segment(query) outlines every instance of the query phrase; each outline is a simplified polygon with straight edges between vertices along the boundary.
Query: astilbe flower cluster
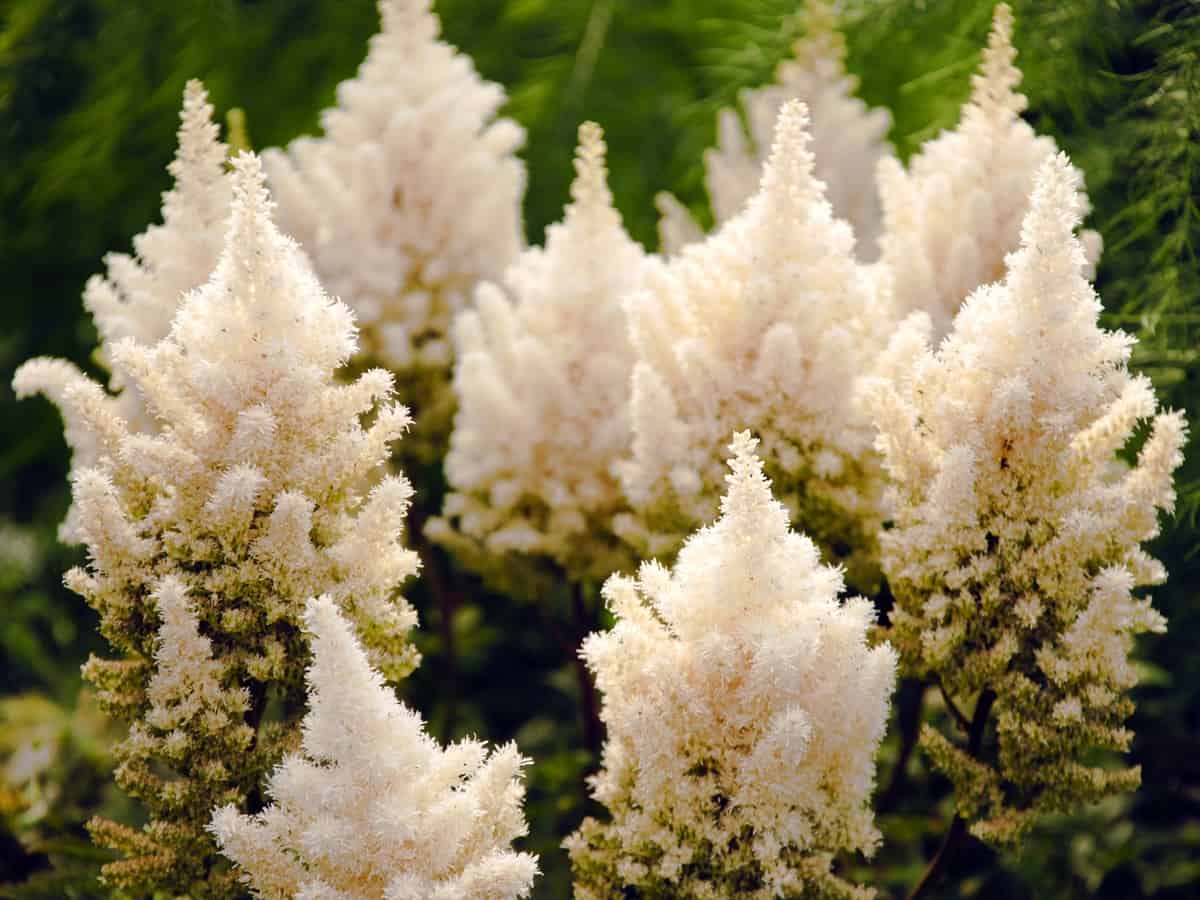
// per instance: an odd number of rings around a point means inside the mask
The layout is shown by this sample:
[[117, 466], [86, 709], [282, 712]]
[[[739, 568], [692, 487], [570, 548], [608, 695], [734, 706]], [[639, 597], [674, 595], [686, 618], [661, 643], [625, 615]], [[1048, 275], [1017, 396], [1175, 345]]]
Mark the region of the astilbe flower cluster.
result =
[[[303, 695], [304, 640], [298, 625], [307, 598], [327, 591], [351, 619], [377, 666], [393, 679], [409, 672], [418, 656], [405, 637], [416, 616], [395, 588], [416, 570], [416, 558], [399, 543], [411, 488], [403, 478], [377, 475], [409, 419], [404, 408], [391, 402], [392, 376], [377, 369], [344, 384], [335, 375], [356, 348], [351, 311], [326, 296], [297, 246], [273, 227], [259, 159], [247, 154], [235, 160], [232, 212], [219, 262], [209, 281], [183, 297], [168, 334], [153, 345], [128, 337], [111, 346], [111, 364], [126, 390], [136, 390], [158, 426], [153, 433], [133, 428], [120, 416], [119, 401], [80, 374], [64, 385], [56, 361], [34, 360], [19, 369], [13, 384], [20, 395], [51, 387], [70, 429], [97, 448], [92, 462], [71, 472], [76, 534], [88, 549], [88, 565], [68, 572], [67, 583], [100, 614], [100, 628], [118, 656], [88, 661], [84, 671], [108, 709], [132, 726], [119, 751], [118, 783], [145, 804], [151, 820], [142, 832], [102, 820], [92, 823], [95, 839], [126, 854], [103, 870], [110, 883], [133, 889], [158, 888], [205, 898], [237, 893], [204, 828], [214, 803], [242, 803], [294, 738]], [[212, 660], [205, 663], [202, 643], [211, 644]], [[174, 658], [184, 652], [195, 668]]]
[[421, 716], [400, 703], [368, 661], [351, 628], [329, 596], [309, 601], [304, 621], [312, 636], [312, 663], [306, 674], [309, 706], [303, 722], [303, 746], [272, 773], [266, 790], [272, 802], [256, 815], [243, 815], [232, 805], [216, 810], [211, 827], [224, 853], [235, 860], [256, 897], [271, 900], [509, 900], [527, 896], [537, 872], [536, 857], [510, 850], [511, 841], [525, 833], [520, 770], [527, 762], [511, 743], [491, 753], [478, 741], [466, 740], [442, 749], [425, 733]]
[[833, 215], [814, 170], [804, 106], [792, 100], [780, 112], [773, 149], [759, 190], [744, 211], [703, 242], [688, 246], [663, 269], [650, 272], [645, 287], [628, 300], [635, 354], [631, 414], [633, 433], [630, 458], [621, 463], [621, 481], [633, 513], [618, 516], [618, 531], [647, 557], [672, 553], [689, 530], [712, 519], [721, 493], [724, 443], [735, 429], [750, 428], [762, 439], [765, 465], [792, 517], [833, 559], [849, 561], [854, 582], [870, 582], [880, 480], [870, 423], [857, 404], [855, 386], [884, 344], [889, 323], [880, 280], [855, 259], [853, 230]]
[[582, 650], [603, 695], [602, 717], [608, 728], [601, 772], [592, 779], [594, 797], [608, 808], [611, 821], [588, 820], [567, 842], [576, 874], [575, 896], [583, 900], [621, 896], [697, 898], [809, 896], [856, 897], [872, 895], [830, 872], [832, 855], [841, 851], [872, 852], [879, 838], [868, 801], [874, 779], [876, 751], [886, 726], [897, 658], [889, 646], [868, 647], [867, 634], [876, 617], [871, 602], [861, 597], [838, 600], [843, 584], [839, 570], [821, 564], [814, 542], [790, 529], [788, 511], [774, 499], [748, 432], [735, 435], [720, 519], [688, 538], [672, 571], [654, 562], [643, 563], [637, 579], [614, 575], [603, 591], [616, 622], [611, 631], [589, 636]]
[[500, 277], [522, 248], [521, 201], [525, 180], [523, 163], [514, 155], [525, 138], [519, 125], [495, 114], [506, 98], [500, 86], [480, 80], [470, 59], [439, 39], [440, 24], [428, 0], [378, 0], [382, 26], [356, 76], [337, 87], [338, 105], [322, 113], [323, 136], [298, 138], [285, 151], [268, 150], [263, 155], [283, 230], [296, 238], [307, 251], [323, 284], [353, 309], [362, 330], [362, 360], [391, 370], [415, 418], [414, 430], [399, 452], [407, 458], [430, 462], [443, 456], [452, 414], [450, 329], [455, 313], [469, 305], [477, 282]]
[[625, 232], [607, 184], [602, 133], [597, 125], [586, 123], [580, 128], [575, 179], [563, 222], [549, 227], [544, 248], [528, 248], [507, 271], [502, 285], [487, 283], [479, 288], [475, 308], [461, 312], [456, 325], [457, 360], [453, 382], [459, 406], [444, 470], [453, 492], [446, 499], [443, 518], [425, 529], [478, 568], [515, 579], [512, 570], [526, 566], [550, 567], [574, 580], [603, 580], [612, 570], [632, 568], [630, 548], [613, 534], [612, 519], [625, 505], [614, 467], [629, 445], [630, 374], [635, 361], [622, 299], [642, 284], [653, 262]]
[[[888, 633], [909, 673], [937, 682], [964, 721], [973, 702], [973, 738], [965, 747], [926, 725], [922, 739], [935, 765], [955, 782], [957, 809], [979, 837], [1000, 842], [1015, 840], [1043, 811], [1068, 809], [1138, 784], [1138, 768], [1112, 769], [1094, 763], [1094, 750], [1126, 751], [1132, 735], [1123, 725], [1133, 706], [1124, 693], [1137, 679], [1126, 657], [1138, 632], [1163, 630], [1164, 620], [1134, 588], [1161, 582], [1167, 573], [1139, 545], [1158, 534], [1158, 512], [1173, 507], [1172, 473], [1180, 462], [1186, 427], [1180, 413], [1159, 413], [1149, 380], [1126, 370], [1132, 338], [1097, 327], [1101, 303], [1085, 276], [1086, 250], [1074, 232], [1083, 213], [1078, 174], [1062, 154], [1044, 162], [1004, 281], [974, 291], [936, 352], [928, 347], [929, 318], [921, 313], [906, 322], [888, 350], [903, 377], [876, 382], [872, 393], [881, 450], [894, 485], [890, 493], [894, 525], [881, 539], [885, 571], [896, 601]], [[1116, 455], [1148, 419], [1151, 427], [1133, 465], [1126, 466]], [[995, 734], [985, 730], [989, 711], [995, 715]]]
[[[793, 57], [779, 64], [775, 83], [739, 94], [749, 132], [748, 136], [736, 109], [721, 109], [717, 120], [718, 146], [704, 153], [705, 183], [717, 226], [737, 216], [757, 190], [770, 149], [778, 113], [787, 100], [799, 99], [808, 106], [815, 176], [825, 184], [826, 196], [836, 216], [848, 222], [856, 232], [858, 257], [867, 262], [876, 258], [882, 225], [882, 212], [873, 174], [880, 159], [893, 153], [885, 138], [892, 122], [889, 111], [869, 107], [855, 95], [857, 79], [845, 71], [846, 47], [831, 6], [821, 0], [806, 3], [799, 19], [804, 35], [793, 47]], [[658, 229], [664, 253], [675, 254], [687, 244], [702, 239], [702, 230], [685, 207], [672, 195], [664, 192], [655, 199], [662, 216]]]
[[[973, 289], [1002, 278], [1006, 254], [1017, 248], [1021, 222], [1027, 210], [1035, 176], [1041, 165], [1058, 151], [1053, 138], [1037, 135], [1020, 116], [1028, 101], [1017, 89], [1023, 75], [1014, 64], [1016, 52], [1012, 44], [1013, 15], [1007, 3], [995, 8], [993, 24], [978, 72], [972, 76], [972, 92], [957, 127], [924, 144], [906, 167], [890, 156], [879, 161], [877, 177], [885, 217], [881, 256], [892, 283], [893, 300], [900, 315], [919, 309], [929, 313], [936, 337], [945, 334], [962, 302]], [[1099, 257], [1101, 242], [1097, 232], [1082, 233], [1091, 268]]]

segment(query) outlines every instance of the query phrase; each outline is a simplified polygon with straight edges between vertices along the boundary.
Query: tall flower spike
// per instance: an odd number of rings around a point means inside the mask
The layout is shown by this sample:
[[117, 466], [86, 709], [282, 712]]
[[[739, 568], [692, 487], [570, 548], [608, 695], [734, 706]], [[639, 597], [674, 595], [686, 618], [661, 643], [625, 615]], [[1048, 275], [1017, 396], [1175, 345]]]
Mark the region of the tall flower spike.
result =
[[527, 762], [511, 743], [489, 754], [483, 744], [469, 739], [442, 750], [425, 732], [422, 717], [399, 702], [368, 662], [351, 629], [328, 596], [310, 601], [304, 620], [312, 635], [313, 661], [306, 674], [310, 708], [304, 720], [302, 752], [288, 756], [266, 785], [273, 803], [255, 816], [242, 815], [233, 805], [216, 810], [210, 827], [225, 854], [235, 861], [256, 897], [272, 900], [337, 897], [352, 900], [505, 900], [527, 897], [538, 870], [535, 856], [510, 850], [511, 841], [526, 833], [519, 771]]
[[[67, 440], [73, 451], [73, 468], [82, 469], [93, 465], [99, 452], [87, 429], [78, 426], [80, 404], [91, 406], [93, 413], [121, 420], [130, 428], [150, 432], [158, 427], [136, 388], [130, 389], [120, 372], [113, 369], [113, 354], [118, 343], [127, 338], [149, 345], [165, 337], [184, 293], [205, 283], [219, 258], [231, 196], [229, 176], [225, 172], [226, 147], [218, 139], [218, 128], [202, 82], [191, 79], [185, 88], [176, 156], [168, 167], [175, 185], [162, 196], [163, 224], [151, 226], [133, 239], [134, 254], [110, 253], [105, 258], [107, 275], [89, 278], [83, 295], [84, 305], [93, 318], [101, 340], [96, 350], [97, 361], [110, 371], [109, 389], [120, 396], [107, 398], [103, 392], [81, 386], [89, 381], [73, 364], [61, 359], [28, 365], [14, 386], [19, 398], [41, 393], [62, 409], [67, 420]], [[74, 509], [70, 510], [59, 535], [65, 542], [76, 542]], [[66, 396], [79, 387], [71, 401]]]
[[[979, 70], [972, 78], [972, 91], [957, 128], [925, 144], [910, 161], [907, 172], [895, 158], [881, 161], [877, 170], [885, 223], [881, 255], [892, 275], [895, 302], [900, 315], [920, 309], [929, 313], [936, 338], [947, 332], [962, 302], [974, 288], [1003, 277], [1006, 254], [1018, 248], [1020, 223], [1028, 210], [1035, 173], [1057, 151], [1053, 138], [1037, 135], [1020, 116], [1028, 101], [1017, 90], [1022, 75], [1014, 64], [1016, 52], [1012, 44], [1013, 16], [1006, 3], [995, 8], [994, 22]], [[1091, 271], [1100, 255], [1100, 236], [1088, 230], [1081, 235]], [[1079, 186], [1085, 213], [1088, 205]]]
[[[1151, 384], [1126, 369], [1132, 338], [1098, 328], [1100, 302], [1087, 280], [1085, 248], [1074, 233], [1083, 209], [1078, 173], [1061, 153], [1042, 164], [1005, 280], [972, 293], [936, 353], [912, 331], [929, 329], [923, 312], [904, 324], [890, 351], [897, 377], [875, 381], [869, 392], [879, 428], [879, 445], [895, 485], [890, 489], [894, 527], [881, 536], [884, 566], [896, 601], [889, 632], [909, 673], [937, 680], [957, 704], [994, 702], [997, 752], [975, 756], [931, 727], [922, 736], [935, 765], [956, 783], [958, 808], [981, 839], [1015, 841], [1043, 812], [1064, 810], [1137, 785], [1138, 768], [1118, 770], [1093, 765], [1094, 752], [1127, 750], [1132, 735], [1123, 725], [1133, 706], [1123, 694], [1137, 679], [1126, 658], [1138, 632], [1163, 630], [1165, 620], [1133, 588], [1161, 582], [1167, 573], [1139, 545], [1158, 534], [1158, 511], [1173, 508], [1172, 472], [1180, 463], [1186, 429], [1180, 413], [1158, 412]], [[1116, 454], [1147, 419], [1152, 427], [1133, 467], [1119, 463]]]
[[378, 0], [382, 26], [356, 76], [338, 86], [338, 105], [322, 114], [324, 136], [295, 140], [286, 151], [268, 150], [264, 154], [283, 229], [297, 238], [309, 254], [325, 285], [354, 309], [362, 329], [364, 358], [397, 374], [400, 394], [414, 409], [416, 429], [400, 452], [429, 461], [443, 456], [452, 413], [450, 324], [457, 312], [468, 305], [478, 281], [500, 277], [522, 247], [521, 199], [526, 176], [515, 152], [523, 142], [523, 130], [511, 120], [495, 118], [505, 98], [500, 86], [482, 81], [467, 58], [438, 38], [439, 23], [427, 0]]
[[613, 536], [611, 522], [624, 503], [612, 466], [628, 450], [630, 431], [628, 412], [633, 355], [622, 297], [642, 284], [651, 262], [624, 230], [606, 181], [604, 138], [598, 125], [587, 123], [580, 127], [572, 199], [562, 223], [549, 227], [545, 248], [528, 248], [506, 274], [503, 287], [487, 283], [478, 290], [477, 309], [462, 312], [457, 327], [457, 360], [454, 383], [459, 407], [445, 468], [452, 492], [447, 499], [443, 519], [430, 523], [428, 531], [478, 569], [510, 574], [519, 560], [564, 571], [573, 579], [603, 579], [609, 572], [632, 565], [627, 546]]
[[[205, 828], [214, 802], [241, 803], [296, 739], [305, 651], [299, 624], [307, 597], [328, 592], [353, 622], [375, 665], [395, 679], [410, 671], [418, 657], [405, 638], [416, 617], [395, 589], [416, 570], [416, 557], [399, 542], [411, 490], [406, 479], [378, 474], [408, 421], [406, 410], [391, 403], [391, 376], [372, 369], [347, 385], [337, 372], [357, 348], [352, 313], [325, 294], [297, 245], [275, 228], [258, 158], [244, 153], [234, 161], [232, 214], [213, 278], [183, 299], [168, 335], [150, 346], [127, 337], [112, 348], [113, 373], [143, 398], [161, 427], [155, 434], [138, 431], [114, 414], [102, 388], [78, 374], [59, 394], [69, 430], [90, 447], [90, 464], [72, 472], [75, 529], [88, 551], [89, 565], [69, 572], [66, 581], [96, 609], [118, 659], [91, 659], [84, 669], [111, 711], [131, 724], [116, 779], [147, 807], [150, 822], [142, 833], [100, 819], [91, 824], [95, 839], [127, 856], [104, 870], [109, 883], [135, 891], [157, 890], [208, 898], [240, 894]], [[17, 372], [15, 385], [54, 371], [55, 361], [35, 360]], [[263, 720], [269, 704], [284, 711], [282, 721]], [[269, 682], [281, 694], [275, 703], [264, 688]]]
[[[879, 159], [892, 156], [892, 149], [885, 139], [891, 124], [890, 114], [883, 108], [869, 108], [855, 94], [858, 80], [845, 72], [845, 42], [837, 27], [836, 14], [829, 3], [815, 0], [806, 3], [800, 19], [804, 35], [793, 47], [794, 57], [779, 64], [774, 84], [741, 92], [740, 101], [750, 130], [747, 137], [737, 110], [722, 109], [717, 120], [718, 146], [705, 152], [706, 187], [718, 226], [737, 215], [756, 191], [770, 150], [776, 118], [784, 103], [795, 98], [804, 101], [809, 110], [815, 176], [826, 184], [826, 195], [835, 215], [849, 222], [855, 231], [859, 256], [865, 261], [876, 259], [883, 217], [873, 176]], [[663, 192], [656, 200], [660, 213], [660, 243], [665, 253], [676, 254], [686, 244], [700, 239], [703, 233], [687, 211], [672, 195]]]
[[858, 410], [855, 386], [885, 342], [888, 323], [877, 279], [854, 259], [854, 238], [848, 225], [834, 217], [815, 173], [805, 110], [797, 100], [782, 107], [760, 189], [744, 212], [702, 243], [690, 246], [663, 271], [652, 273], [645, 288], [631, 296], [628, 306], [637, 361], [633, 378], [631, 458], [622, 463], [619, 476], [634, 514], [620, 516], [616, 528], [647, 557], [673, 553], [686, 532], [714, 516], [722, 485], [723, 444], [735, 428], [753, 428], [762, 438], [765, 463], [794, 521], [840, 559], [853, 547], [853, 584], [865, 586], [870, 582], [880, 474], [873, 451], [871, 423]]
[[641, 896], [873, 896], [830, 873], [831, 858], [842, 850], [871, 853], [879, 840], [868, 801], [875, 775], [875, 753], [886, 726], [897, 658], [887, 644], [869, 649], [866, 636], [875, 616], [871, 603], [860, 596], [840, 602], [841, 572], [820, 564], [817, 548], [808, 538], [789, 529], [787, 510], [774, 499], [748, 431], [735, 435], [720, 519], [689, 537], [673, 570], [645, 562], [637, 580], [613, 575], [603, 591], [616, 622], [611, 632], [590, 635], [582, 651], [603, 696], [602, 717], [608, 729], [601, 773], [592, 778], [593, 797], [608, 808], [609, 822], [588, 819], [567, 841], [575, 873], [575, 897], [587, 900], [634, 894]]

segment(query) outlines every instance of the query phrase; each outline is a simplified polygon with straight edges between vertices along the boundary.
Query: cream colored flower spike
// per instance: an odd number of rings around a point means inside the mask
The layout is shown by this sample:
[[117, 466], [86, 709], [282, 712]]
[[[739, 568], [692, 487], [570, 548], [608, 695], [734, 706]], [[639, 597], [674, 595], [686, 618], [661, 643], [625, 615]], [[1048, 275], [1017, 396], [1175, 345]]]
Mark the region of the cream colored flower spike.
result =
[[244, 815], [231, 805], [215, 810], [211, 828], [222, 849], [237, 864], [254, 895], [265, 900], [327, 900], [512, 900], [527, 897], [538, 872], [536, 857], [510, 850], [511, 841], [526, 833], [520, 769], [528, 763], [510, 743], [489, 754], [483, 743], [469, 739], [442, 749], [426, 734], [421, 716], [400, 703], [369, 664], [350, 627], [327, 596], [309, 602], [304, 621], [312, 636], [312, 663], [306, 674], [309, 698], [301, 751], [287, 757], [266, 784], [271, 803], [256, 815]]
[[688, 897], [872, 896], [872, 892], [845, 882], [830, 872], [831, 857], [839, 851], [872, 852], [879, 839], [869, 802], [875, 775], [875, 753], [885, 730], [897, 659], [889, 646], [868, 647], [867, 632], [876, 617], [871, 603], [860, 597], [838, 600], [843, 586], [840, 570], [822, 565], [814, 542], [789, 528], [787, 511], [774, 497], [748, 431], [735, 435], [719, 519], [690, 536], [672, 569], [645, 562], [637, 579], [614, 575], [603, 590], [616, 624], [611, 631], [590, 635], [582, 651], [603, 696], [601, 715], [608, 729], [601, 773], [592, 778], [593, 796], [609, 810], [607, 822], [589, 819], [567, 842], [575, 872], [575, 897], [585, 900], [619, 897], [630, 889], [653, 887], [658, 895]]
[[379, 0], [382, 26], [356, 76], [338, 86], [338, 105], [322, 113], [323, 136], [297, 139], [285, 151], [269, 150], [263, 153], [283, 230], [295, 236], [310, 255], [326, 288], [353, 308], [362, 330], [362, 358], [396, 373], [402, 397], [416, 415], [416, 431], [400, 452], [430, 460], [442, 456], [454, 405], [449, 386], [451, 361], [450, 328], [455, 313], [468, 306], [478, 282], [500, 277], [522, 247], [521, 201], [525, 181], [524, 166], [514, 154], [525, 138], [518, 124], [495, 115], [505, 98], [501, 87], [481, 80], [468, 59], [438, 37], [440, 25], [427, 0]]

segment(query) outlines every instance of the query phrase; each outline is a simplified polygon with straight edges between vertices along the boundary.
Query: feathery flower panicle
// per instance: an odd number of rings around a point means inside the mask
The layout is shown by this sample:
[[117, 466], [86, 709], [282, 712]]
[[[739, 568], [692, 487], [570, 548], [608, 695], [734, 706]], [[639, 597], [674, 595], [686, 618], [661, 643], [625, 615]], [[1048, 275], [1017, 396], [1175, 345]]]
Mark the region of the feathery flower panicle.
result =
[[[231, 198], [230, 179], [224, 167], [228, 149], [219, 141], [219, 128], [212, 120], [213, 110], [201, 81], [191, 79], [185, 88], [176, 156], [167, 168], [174, 179], [173, 188], [162, 195], [162, 225], [153, 225], [133, 239], [134, 254], [110, 253], [105, 258], [107, 275], [94, 275], [87, 283], [83, 297], [85, 308], [91, 313], [100, 338], [95, 358], [110, 374], [109, 389], [119, 396], [112, 400], [99, 389], [87, 402], [109, 407], [133, 429], [152, 433], [158, 426], [139, 393], [112, 364], [115, 347], [125, 338], [149, 345], [165, 337], [184, 293], [202, 285], [209, 277], [220, 255]], [[37, 376], [18, 384], [19, 397], [38, 391], [62, 408], [66, 392], [85, 378], [78, 368], [64, 359], [40, 363]], [[88, 431], [68, 425], [66, 436], [73, 453], [73, 466], [82, 469], [94, 465], [101, 451]], [[73, 507], [59, 532], [64, 542], [79, 542]]]
[[[948, 331], [957, 311], [972, 289], [1002, 278], [1006, 255], [1017, 248], [1022, 220], [1028, 210], [1034, 178], [1041, 165], [1058, 151], [1052, 137], [1038, 135], [1020, 116], [1028, 102], [1017, 90], [1022, 74], [1013, 63], [1017, 53], [1012, 44], [1013, 16], [1008, 4], [1000, 3], [995, 10], [993, 24], [978, 72], [972, 76], [972, 92], [957, 127], [926, 143], [909, 162], [907, 171], [894, 157], [880, 161], [877, 177], [884, 210], [882, 258], [891, 274], [895, 304], [900, 315], [922, 309], [930, 315], [935, 338]], [[1081, 235], [1092, 268], [1100, 254], [1100, 235], [1090, 231]], [[1080, 177], [1080, 195], [1085, 214], [1087, 205]]]
[[511, 568], [520, 561], [550, 563], [573, 579], [601, 579], [632, 564], [627, 545], [612, 535], [612, 518], [624, 505], [613, 467], [630, 446], [629, 401], [633, 355], [622, 298], [642, 283], [651, 261], [625, 231], [607, 185], [602, 132], [593, 122], [580, 127], [572, 197], [563, 222], [548, 228], [545, 248], [528, 248], [506, 274], [503, 287], [486, 282], [478, 291], [476, 309], [463, 311], [456, 326], [457, 358], [454, 382], [459, 407], [445, 467], [452, 492], [445, 502], [444, 519], [431, 522], [427, 531], [482, 568]]
[[216, 810], [210, 828], [223, 850], [238, 865], [255, 896], [267, 900], [334, 898], [341, 900], [504, 900], [527, 897], [538, 870], [536, 857], [510, 850], [510, 842], [526, 833], [520, 770], [527, 762], [511, 743], [491, 753], [478, 741], [466, 740], [442, 749], [425, 732], [421, 716], [400, 703], [369, 663], [350, 627], [327, 596], [309, 602], [304, 621], [312, 635], [313, 661], [306, 674], [310, 706], [303, 722], [302, 752], [290, 754], [271, 776], [266, 789], [273, 802], [261, 812], [248, 817], [231, 805]]
[[338, 105], [322, 114], [323, 137], [297, 139], [285, 151], [269, 150], [263, 153], [283, 230], [297, 238], [309, 254], [324, 285], [353, 308], [362, 329], [362, 358], [397, 374], [400, 394], [415, 412], [415, 430], [400, 452], [429, 461], [442, 456], [452, 414], [450, 325], [456, 312], [467, 306], [478, 281], [499, 278], [522, 245], [521, 203], [525, 170], [515, 154], [525, 138], [520, 126], [495, 114], [506, 98], [500, 86], [480, 80], [469, 59], [438, 38], [440, 24], [428, 0], [379, 0], [383, 30], [371, 40], [370, 49], [356, 76], [338, 86]]
[[[748, 137], [736, 109], [721, 109], [717, 121], [718, 146], [704, 153], [706, 185], [716, 223], [720, 225], [738, 215], [758, 189], [771, 145], [776, 119], [785, 101], [801, 99], [809, 108], [814, 174], [826, 185], [826, 196], [835, 214], [854, 228], [859, 256], [864, 262], [876, 259], [883, 217], [873, 175], [879, 160], [893, 153], [885, 138], [892, 122], [887, 109], [869, 107], [855, 95], [859, 81], [845, 72], [845, 41], [837, 29], [836, 14], [828, 2], [807, 2], [802, 15], [804, 37], [793, 46], [794, 57], [779, 64], [775, 84], [741, 92], [740, 99], [749, 128]], [[703, 233], [686, 208], [667, 192], [655, 198], [660, 212], [660, 243], [665, 253], [677, 254], [685, 244], [700, 240]]]
[[868, 802], [875, 775], [875, 752], [885, 730], [897, 659], [889, 646], [868, 647], [867, 634], [876, 617], [871, 603], [860, 597], [838, 601], [843, 582], [839, 570], [821, 565], [814, 542], [789, 528], [787, 510], [775, 500], [748, 431], [735, 435], [720, 518], [688, 539], [671, 571], [654, 562], [644, 563], [636, 580], [615, 575], [603, 589], [616, 623], [610, 632], [590, 635], [581, 651], [597, 680], [608, 735], [601, 772], [592, 778], [593, 797], [607, 807], [612, 819], [604, 824], [590, 819], [567, 841], [576, 875], [576, 897], [586, 900], [625, 895], [687, 897], [872, 896], [830, 872], [831, 856], [842, 851], [872, 852], [879, 839]]
[[[894, 527], [881, 537], [884, 567], [896, 600], [890, 634], [909, 673], [937, 680], [957, 704], [994, 701], [996, 750], [976, 759], [930, 727], [923, 738], [935, 764], [957, 784], [959, 808], [980, 838], [1013, 841], [1045, 810], [1064, 810], [1137, 785], [1138, 769], [1112, 770], [1090, 764], [1094, 749], [1126, 751], [1132, 735], [1123, 725], [1133, 706], [1123, 694], [1137, 679], [1126, 657], [1138, 632], [1163, 630], [1166, 622], [1134, 588], [1163, 581], [1167, 573], [1139, 545], [1158, 534], [1158, 511], [1173, 508], [1172, 472], [1180, 463], [1186, 428], [1179, 412], [1160, 413], [1149, 381], [1126, 370], [1132, 338], [1098, 328], [1100, 302], [1085, 276], [1085, 249], [1074, 233], [1084, 211], [1077, 172], [1062, 153], [1043, 163], [1005, 280], [972, 293], [936, 353], [928, 349], [929, 318], [920, 312], [907, 321], [888, 351], [896, 378], [878, 380], [869, 391], [891, 487]], [[1116, 454], [1147, 419], [1152, 428], [1132, 467], [1118, 463]]]
[[[106, 878], [119, 886], [223, 898], [237, 892], [204, 828], [214, 802], [242, 802], [295, 736], [294, 716], [301, 705], [304, 646], [298, 625], [307, 597], [328, 592], [352, 620], [378, 666], [391, 678], [406, 675], [418, 658], [405, 638], [416, 616], [395, 589], [416, 570], [416, 557], [399, 543], [411, 487], [402, 477], [378, 476], [408, 420], [407, 411], [391, 402], [391, 376], [376, 369], [345, 385], [335, 376], [357, 347], [352, 313], [325, 295], [298, 247], [274, 228], [259, 159], [243, 153], [234, 163], [233, 210], [220, 259], [210, 281], [184, 297], [167, 337], [149, 346], [127, 337], [112, 347], [113, 372], [141, 396], [160, 428], [149, 434], [129, 427], [100, 386], [79, 375], [59, 394], [66, 425], [95, 447], [94, 462], [71, 473], [78, 536], [88, 548], [88, 565], [68, 572], [67, 583], [101, 614], [101, 630], [120, 658], [90, 660], [84, 670], [111, 711], [131, 724], [117, 781], [151, 812], [144, 834], [105, 821], [94, 824], [96, 838], [130, 857], [106, 867]], [[39, 388], [58, 361], [35, 360], [21, 367], [13, 381], [24, 394]], [[283, 721], [264, 722], [268, 683], [285, 711]]]
[[733, 429], [751, 428], [761, 437], [766, 466], [795, 522], [832, 554], [852, 565], [852, 584], [869, 583], [881, 476], [872, 446], [873, 430], [856, 403], [856, 381], [870, 369], [890, 326], [879, 278], [854, 259], [854, 237], [848, 225], [834, 218], [814, 173], [804, 106], [791, 100], [780, 111], [774, 146], [759, 191], [744, 212], [702, 243], [689, 246], [662, 271], [650, 271], [645, 288], [631, 296], [628, 307], [637, 360], [633, 377], [631, 458], [621, 463], [620, 477], [634, 514], [619, 516], [616, 528], [647, 557], [672, 553], [689, 530], [714, 517], [722, 487], [723, 447]]

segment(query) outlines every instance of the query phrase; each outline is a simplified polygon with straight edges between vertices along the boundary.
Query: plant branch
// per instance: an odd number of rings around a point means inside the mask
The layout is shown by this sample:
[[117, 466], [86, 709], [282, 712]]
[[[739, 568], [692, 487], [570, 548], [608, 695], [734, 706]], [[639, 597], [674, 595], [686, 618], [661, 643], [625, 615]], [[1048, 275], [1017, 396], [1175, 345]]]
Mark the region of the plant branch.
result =
[[880, 795], [876, 805], [876, 811], [881, 814], [893, 809], [902, 795], [906, 780], [908, 763], [918, 743], [924, 698], [927, 687], [926, 682], [905, 680], [901, 684], [897, 697], [898, 725], [901, 736], [901, 741], [897, 758], [886, 787]]

